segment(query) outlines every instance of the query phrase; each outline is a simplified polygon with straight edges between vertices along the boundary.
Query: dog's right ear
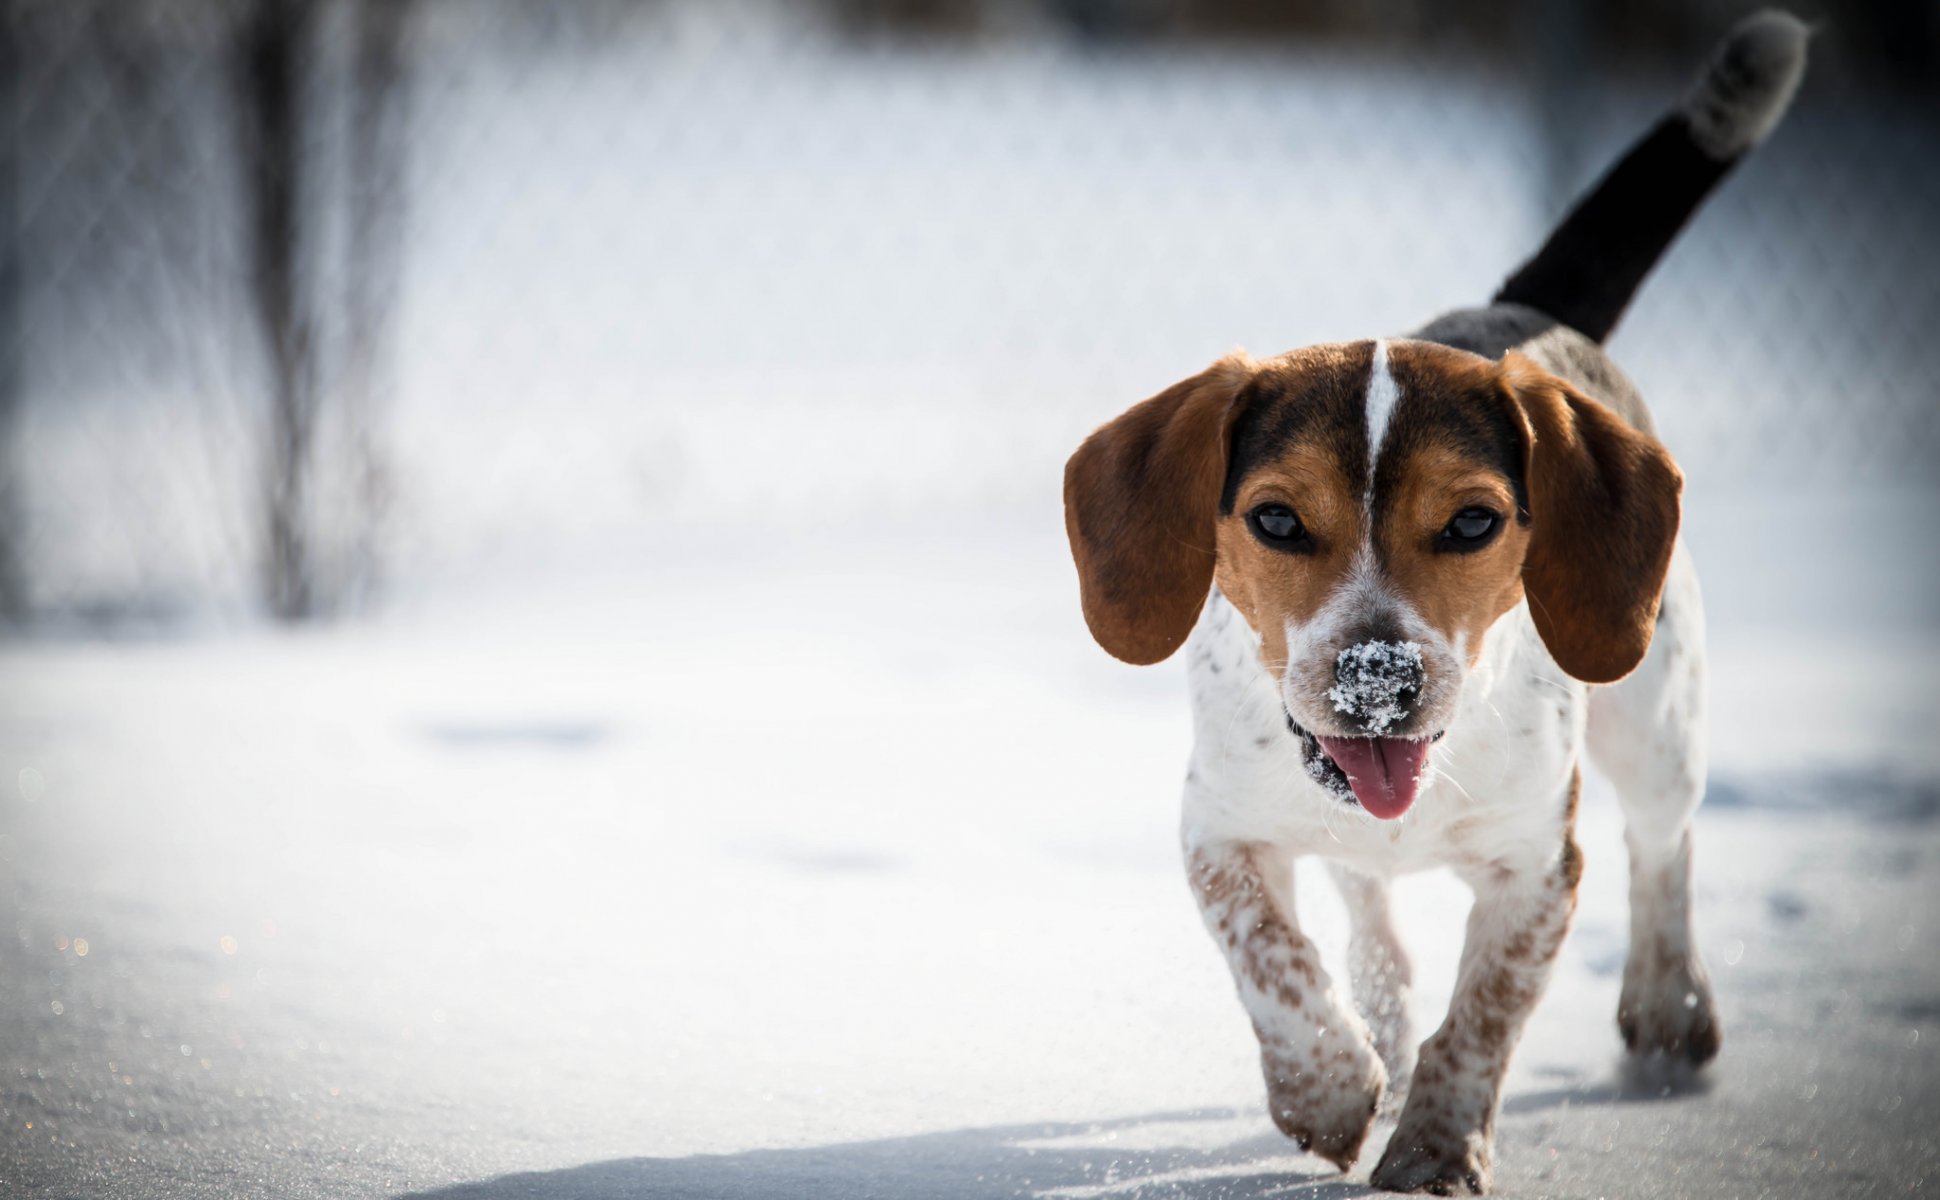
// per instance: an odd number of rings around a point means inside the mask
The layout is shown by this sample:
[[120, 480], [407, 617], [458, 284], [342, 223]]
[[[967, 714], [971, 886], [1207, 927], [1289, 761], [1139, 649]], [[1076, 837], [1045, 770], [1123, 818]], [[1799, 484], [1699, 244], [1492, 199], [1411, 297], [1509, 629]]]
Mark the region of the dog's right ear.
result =
[[1216, 520], [1225, 478], [1232, 425], [1239, 412], [1238, 396], [1257, 368], [1250, 358], [1238, 352], [1134, 407], [1090, 436], [1067, 463], [1064, 489], [1067, 530], [1080, 579], [1084, 615], [1095, 640], [1113, 656], [1137, 665], [1156, 663], [1171, 655], [1186, 639], [1208, 595], [1214, 574]]

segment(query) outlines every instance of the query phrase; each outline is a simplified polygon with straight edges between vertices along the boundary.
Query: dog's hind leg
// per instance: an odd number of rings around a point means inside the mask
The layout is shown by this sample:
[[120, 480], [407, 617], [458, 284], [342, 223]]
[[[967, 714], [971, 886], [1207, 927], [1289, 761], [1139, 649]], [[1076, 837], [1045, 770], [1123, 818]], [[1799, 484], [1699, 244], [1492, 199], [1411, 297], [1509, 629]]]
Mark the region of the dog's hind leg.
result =
[[1388, 881], [1363, 874], [1339, 862], [1329, 862], [1329, 870], [1348, 910], [1350, 925], [1349, 966], [1354, 1002], [1371, 1029], [1375, 1047], [1388, 1073], [1389, 1089], [1383, 1106], [1394, 1111], [1404, 1095], [1414, 1066], [1416, 1046], [1411, 1015], [1412, 981], [1411, 964], [1394, 924]]
[[1708, 978], [1694, 942], [1692, 922], [1692, 818], [1703, 796], [1705, 778], [1703, 616], [1695, 571], [1681, 543], [1671, 565], [1657, 629], [1645, 660], [1629, 678], [1591, 693], [1587, 743], [1591, 758], [1612, 782], [1625, 817], [1630, 869], [1631, 934], [1617, 1021], [1628, 1048], [1639, 1055], [1659, 1054], [1700, 1065], [1718, 1053], [1720, 1031]]
[[1270, 1113], [1277, 1126], [1300, 1144], [1345, 1169], [1356, 1157], [1373, 1121], [1386, 1076], [1363, 1022], [1335, 992], [1315, 946], [1302, 935], [1293, 915], [1291, 856], [1281, 848], [1246, 841], [1187, 845], [1188, 876], [1207, 928], [1223, 951], [1259, 1041]]

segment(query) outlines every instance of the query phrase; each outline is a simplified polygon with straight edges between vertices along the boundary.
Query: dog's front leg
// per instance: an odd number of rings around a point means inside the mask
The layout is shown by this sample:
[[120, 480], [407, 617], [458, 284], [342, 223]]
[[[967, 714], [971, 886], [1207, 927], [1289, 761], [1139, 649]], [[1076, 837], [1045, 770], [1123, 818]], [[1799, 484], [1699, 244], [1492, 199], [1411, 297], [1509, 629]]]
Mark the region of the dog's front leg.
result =
[[1464, 874], [1475, 890], [1455, 992], [1445, 1022], [1423, 1046], [1398, 1126], [1370, 1180], [1377, 1187], [1391, 1191], [1451, 1194], [1487, 1192], [1492, 1184], [1494, 1127], [1504, 1075], [1524, 1024], [1541, 994], [1572, 917], [1581, 856], [1566, 831], [1559, 854], [1538, 863], [1495, 863]]
[[1383, 1103], [1384, 1114], [1393, 1114], [1412, 1077], [1416, 1050], [1411, 1015], [1412, 972], [1409, 957], [1395, 927], [1388, 881], [1363, 874], [1337, 861], [1328, 865], [1348, 910], [1350, 925], [1349, 959], [1352, 990], [1358, 1010], [1371, 1028], [1374, 1043], [1388, 1074], [1388, 1090]]
[[1363, 1021], [1336, 995], [1315, 947], [1299, 931], [1293, 911], [1291, 857], [1283, 850], [1256, 843], [1223, 843], [1188, 848], [1188, 873], [1207, 927], [1224, 952], [1241, 998], [1258, 1037], [1271, 1117], [1286, 1135], [1344, 1169], [1355, 1160], [1372, 1122], [1387, 1077]]

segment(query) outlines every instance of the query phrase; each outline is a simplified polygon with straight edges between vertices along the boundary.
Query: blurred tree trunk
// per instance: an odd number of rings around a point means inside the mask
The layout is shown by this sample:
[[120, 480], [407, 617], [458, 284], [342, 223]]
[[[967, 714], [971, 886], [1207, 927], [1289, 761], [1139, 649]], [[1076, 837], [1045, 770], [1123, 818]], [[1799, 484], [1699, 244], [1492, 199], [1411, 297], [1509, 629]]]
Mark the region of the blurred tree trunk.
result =
[[241, 25], [235, 65], [240, 160], [243, 178], [250, 292], [267, 352], [269, 371], [269, 422], [264, 484], [264, 592], [270, 613], [282, 620], [303, 620], [316, 612], [314, 547], [307, 504], [320, 400], [315, 360], [317, 328], [305, 267], [304, 152], [313, 117], [302, 76], [318, 14], [314, 0], [261, 0]]
[[17, 191], [21, 174], [22, 107], [17, 23], [20, 17], [14, 0], [0, 0], [0, 621], [19, 623], [26, 619], [29, 602], [25, 560], [25, 520], [17, 445], [23, 382], [21, 241]]
[[413, 0], [359, 0], [347, 165], [346, 334], [342, 400], [348, 425], [354, 528], [346, 566], [345, 588], [355, 597], [367, 596], [377, 585], [381, 559], [378, 543], [389, 500], [389, 473], [379, 437], [391, 388], [391, 336], [406, 213], [405, 156], [409, 117], [409, 96], [404, 75], [404, 49]]
[[405, 47], [412, 0], [360, 0], [334, 11], [352, 21], [347, 102], [348, 126], [341, 163], [344, 209], [342, 293], [325, 295], [317, 215], [328, 117], [338, 112], [308, 76], [325, 62], [325, 0], [260, 0], [241, 26], [236, 56], [238, 126], [247, 218], [250, 293], [267, 351], [270, 378], [268, 440], [264, 481], [264, 596], [271, 615], [290, 622], [331, 615], [367, 596], [377, 581], [379, 536], [388, 490], [379, 437], [389, 372], [390, 333], [402, 240], [406, 119]]

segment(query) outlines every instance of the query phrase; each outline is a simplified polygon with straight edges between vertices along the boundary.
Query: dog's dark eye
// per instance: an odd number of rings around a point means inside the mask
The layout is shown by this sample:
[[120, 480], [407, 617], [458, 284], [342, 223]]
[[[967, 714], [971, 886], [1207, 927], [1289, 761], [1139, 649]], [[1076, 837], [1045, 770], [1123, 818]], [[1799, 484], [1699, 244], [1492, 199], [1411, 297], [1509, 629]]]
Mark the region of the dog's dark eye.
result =
[[1247, 513], [1248, 524], [1261, 541], [1277, 549], [1292, 550], [1303, 550], [1311, 548], [1311, 540], [1297, 514], [1288, 506], [1277, 504], [1265, 504]]
[[1499, 522], [1497, 514], [1485, 508], [1471, 507], [1460, 511], [1453, 517], [1443, 531], [1440, 539], [1445, 548], [1461, 551], [1478, 549], [1489, 540], [1496, 530]]

